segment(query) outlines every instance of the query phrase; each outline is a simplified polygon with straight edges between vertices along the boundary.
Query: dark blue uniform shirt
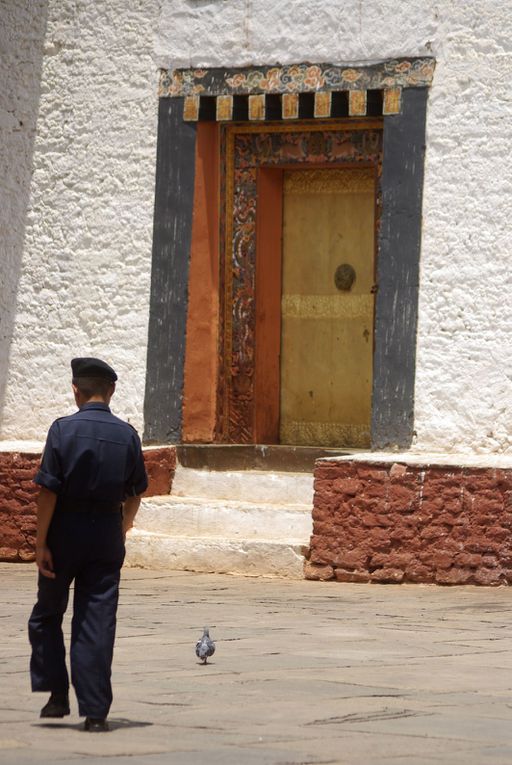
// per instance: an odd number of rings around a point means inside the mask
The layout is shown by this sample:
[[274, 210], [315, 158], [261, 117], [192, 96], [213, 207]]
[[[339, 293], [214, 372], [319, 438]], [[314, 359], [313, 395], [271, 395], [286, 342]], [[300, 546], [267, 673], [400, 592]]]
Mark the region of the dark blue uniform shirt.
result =
[[77, 501], [111, 505], [120, 504], [128, 497], [143, 494], [148, 484], [139, 436], [132, 426], [113, 415], [106, 404], [99, 402], [86, 403], [76, 414], [57, 419], [50, 428], [40, 467], [34, 482], [58, 494], [59, 501], [71, 502]]

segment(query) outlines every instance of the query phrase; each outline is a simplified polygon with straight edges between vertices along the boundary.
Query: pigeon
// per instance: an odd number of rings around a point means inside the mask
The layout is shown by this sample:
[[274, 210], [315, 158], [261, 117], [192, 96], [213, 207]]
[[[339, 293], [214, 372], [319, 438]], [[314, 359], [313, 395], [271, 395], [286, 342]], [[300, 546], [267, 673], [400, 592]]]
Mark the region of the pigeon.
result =
[[210, 639], [208, 627], [204, 627], [203, 635], [201, 639], [197, 641], [195, 650], [197, 657], [201, 659], [205, 665], [207, 663], [207, 659], [214, 654], [215, 650], [215, 643]]

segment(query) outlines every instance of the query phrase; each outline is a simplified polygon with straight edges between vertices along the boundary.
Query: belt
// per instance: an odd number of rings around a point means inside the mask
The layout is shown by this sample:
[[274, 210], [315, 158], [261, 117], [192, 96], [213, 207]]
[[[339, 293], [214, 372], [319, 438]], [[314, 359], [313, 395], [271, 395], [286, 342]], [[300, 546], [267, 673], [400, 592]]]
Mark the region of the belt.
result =
[[87, 499], [83, 499], [62, 497], [57, 499], [56, 507], [56, 511], [69, 512], [85, 512], [108, 513], [120, 513], [122, 509], [121, 502], [101, 501]]

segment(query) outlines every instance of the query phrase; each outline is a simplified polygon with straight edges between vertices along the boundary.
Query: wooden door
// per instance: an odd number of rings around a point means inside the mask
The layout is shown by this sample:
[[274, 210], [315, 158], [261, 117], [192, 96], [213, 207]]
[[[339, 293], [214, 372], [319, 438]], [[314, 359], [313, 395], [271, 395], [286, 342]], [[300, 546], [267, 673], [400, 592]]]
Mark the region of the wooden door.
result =
[[366, 448], [370, 446], [374, 300], [373, 296], [375, 236], [375, 176], [372, 168], [285, 170], [283, 188], [283, 245], [281, 323], [280, 442], [287, 444]]

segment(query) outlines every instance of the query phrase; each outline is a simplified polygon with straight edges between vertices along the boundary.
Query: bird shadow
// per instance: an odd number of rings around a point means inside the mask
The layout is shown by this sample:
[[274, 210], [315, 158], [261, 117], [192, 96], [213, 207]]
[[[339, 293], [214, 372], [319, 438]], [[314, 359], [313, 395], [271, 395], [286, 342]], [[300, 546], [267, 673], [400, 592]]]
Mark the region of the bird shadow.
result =
[[[109, 732], [121, 729], [137, 728], [151, 726], [155, 723], [144, 721], [138, 721], [125, 718], [108, 718]], [[32, 727], [44, 728], [54, 730], [71, 730], [84, 731], [84, 723], [83, 721], [79, 723], [59, 723], [55, 722], [33, 723]]]
[[210, 661], [205, 664], [204, 662], [200, 661], [195, 663], [199, 666], [205, 667], [215, 666], [215, 662], [210, 662]]

